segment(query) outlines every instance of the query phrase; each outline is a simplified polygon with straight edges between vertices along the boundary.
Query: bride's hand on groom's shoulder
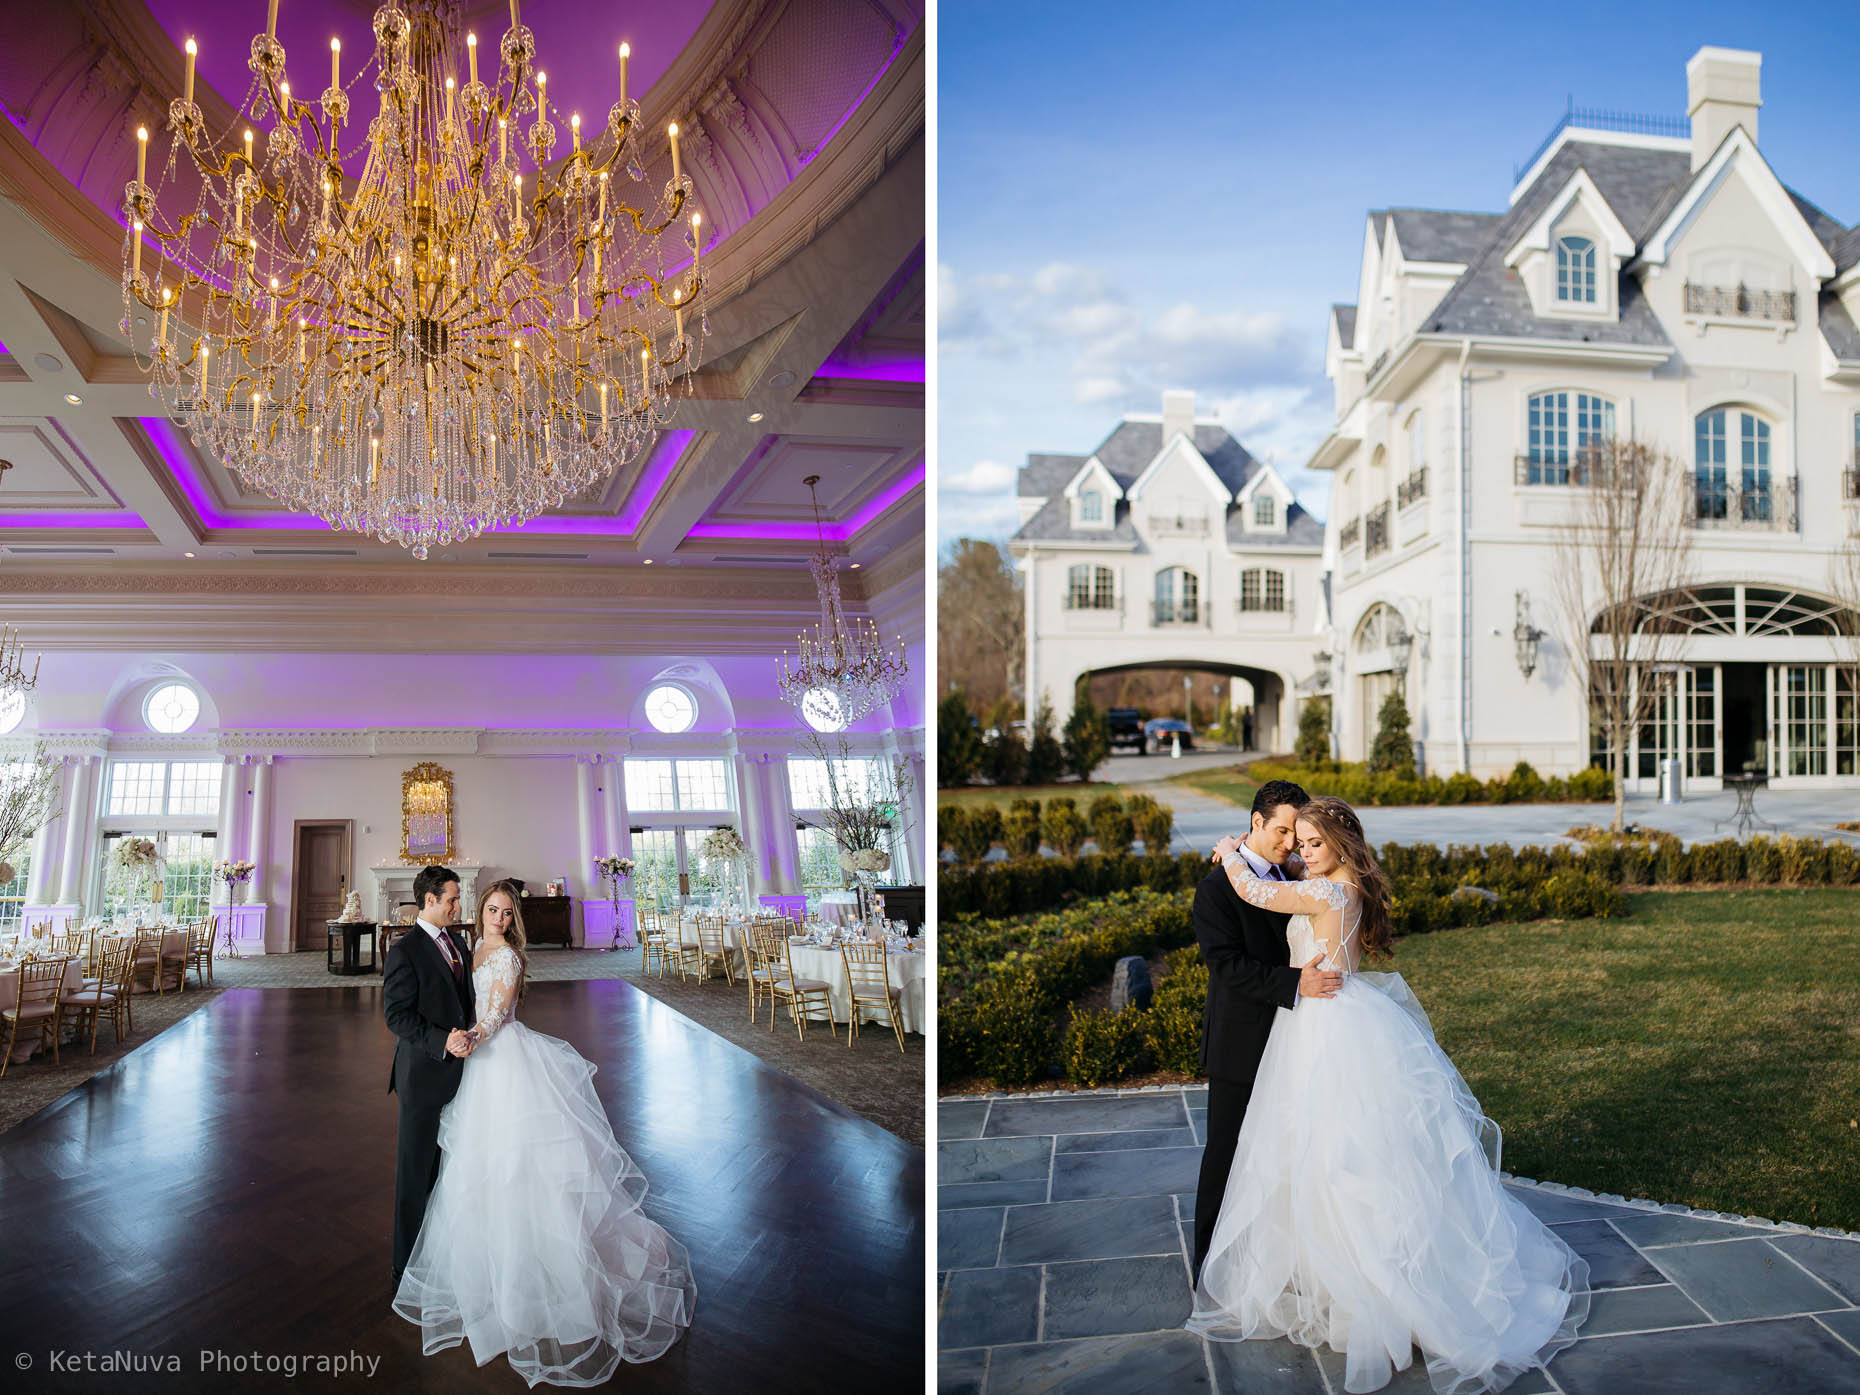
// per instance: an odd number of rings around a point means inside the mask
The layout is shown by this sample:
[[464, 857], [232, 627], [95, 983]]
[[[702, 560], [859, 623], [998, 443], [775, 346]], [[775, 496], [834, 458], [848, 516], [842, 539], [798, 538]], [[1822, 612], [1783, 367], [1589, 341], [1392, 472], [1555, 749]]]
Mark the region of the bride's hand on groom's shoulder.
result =
[[1281, 867], [1282, 873], [1286, 880], [1303, 880], [1306, 875], [1306, 870], [1301, 858], [1295, 853], [1287, 856]]
[[1214, 863], [1220, 863], [1228, 853], [1240, 846], [1240, 839], [1232, 835], [1228, 835], [1220, 840], [1215, 846], [1210, 855], [1210, 861]]

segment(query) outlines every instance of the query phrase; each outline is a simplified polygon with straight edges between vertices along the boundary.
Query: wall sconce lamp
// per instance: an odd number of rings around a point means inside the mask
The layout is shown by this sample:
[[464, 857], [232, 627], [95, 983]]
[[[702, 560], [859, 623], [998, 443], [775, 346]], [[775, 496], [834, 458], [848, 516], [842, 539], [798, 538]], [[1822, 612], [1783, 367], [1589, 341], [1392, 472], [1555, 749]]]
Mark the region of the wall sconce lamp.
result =
[[1528, 681], [1537, 665], [1540, 641], [1545, 637], [1545, 633], [1531, 625], [1529, 600], [1526, 593], [1522, 590], [1515, 592], [1516, 621], [1513, 632], [1516, 660], [1523, 677]]

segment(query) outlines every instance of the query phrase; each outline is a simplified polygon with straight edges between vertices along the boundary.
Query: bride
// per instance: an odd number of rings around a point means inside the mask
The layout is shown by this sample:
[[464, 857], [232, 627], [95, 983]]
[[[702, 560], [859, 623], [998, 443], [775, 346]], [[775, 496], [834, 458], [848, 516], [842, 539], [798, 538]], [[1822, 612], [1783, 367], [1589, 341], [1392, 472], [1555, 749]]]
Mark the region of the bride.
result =
[[1498, 1390], [1571, 1344], [1589, 1309], [1589, 1265], [1504, 1189], [1497, 1174], [1498, 1132], [1435, 1039], [1425, 1013], [1399, 974], [1357, 973], [1362, 953], [1387, 950], [1390, 892], [1354, 812], [1341, 799], [1315, 798], [1299, 811], [1296, 828], [1307, 879], [1293, 882], [1261, 881], [1227, 837], [1214, 849], [1238, 895], [1255, 906], [1293, 915], [1287, 927], [1291, 964], [1320, 955], [1345, 978], [1335, 998], [1305, 1000], [1275, 1015], [1187, 1327], [1217, 1341], [1285, 1337], [1308, 1348], [1325, 1343], [1346, 1356], [1345, 1391], [1379, 1390], [1422, 1349], [1433, 1388], [1444, 1395]]
[[471, 967], [477, 1025], [458, 1091], [441, 1116], [438, 1137], [444, 1160], [393, 1304], [395, 1311], [421, 1328], [426, 1355], [468, 1341], [480, 1367], [502, 1352], [527, 1383], [586, 1386], [605, 1383], [621, 1360], [643, 1363], [663, 1354], [690, 1323], [696, 1293], [685, 1248], [642, 1211], [647, 1180], [616, 1140], [591, 1082], [595, 1069], [565, 1041], [530, 1030], [513, 1016], [528, 966], [516, 887], [501, 880], [480, 901], [478, 944]]

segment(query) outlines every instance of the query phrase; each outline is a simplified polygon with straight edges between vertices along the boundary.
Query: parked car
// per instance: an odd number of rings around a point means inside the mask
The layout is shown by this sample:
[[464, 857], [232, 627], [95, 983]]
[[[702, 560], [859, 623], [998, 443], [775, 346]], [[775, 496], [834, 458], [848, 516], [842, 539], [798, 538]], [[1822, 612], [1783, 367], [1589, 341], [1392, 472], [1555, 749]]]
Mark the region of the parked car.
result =
[[1177, 737], [1182, 750], [1192, 749], [1192, 729], [1185, 720], [1172, 718], [1156, 718], [1145, 723], [1144, 730], [1147, 745], [1152, 746], [1159, 750], [1171, 747]]
[[1110, 743], [1113, 751], [1123, 746], [1134, 746], [1141, 755], [1146, 749], [1146, 740], [1142, 717], [1138, 709], [1126, 707], [1112, 707], [1107, 710], [1107, 720], [1110, 732]]

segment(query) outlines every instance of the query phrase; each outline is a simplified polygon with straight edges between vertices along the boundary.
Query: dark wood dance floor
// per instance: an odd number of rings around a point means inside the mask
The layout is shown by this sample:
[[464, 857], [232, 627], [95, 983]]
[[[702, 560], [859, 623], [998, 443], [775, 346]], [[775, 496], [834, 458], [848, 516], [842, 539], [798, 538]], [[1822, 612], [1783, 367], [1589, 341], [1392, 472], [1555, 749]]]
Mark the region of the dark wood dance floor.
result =
[[[501, 1357], [478, 1369], [465, 1346], [424, 1358], [416, 1329], [390, 1312], [390, 1229], [396, 1108], [385, 1088], [393, 1047], [375, 996], [339, 990], [232, 990], [0, 1138], [0, 1387], [18, 1391], [370, 1390], [519, 1392], [527, 1388]], [[651, 1182], [646, 1209], [688, 1247], [699, 1291], [694, 1326], [661, 1360], [618, 1369], [611, 1386], [641, 1392], [903, 1392], [924, 1388], [924, 1154], [618, 980], [532, 983], [521, 1013], [532, 1028], [565, 1038], [600, 1067], [594, 1081], [620, 1140]], [[314, 1369], [321, 1357], [362, 1359], [346, 1376]], [[54, 1352], [96, 1364], [89, 1370], [48, 1370]], [[121, 1366], [179, 1358], [179, 1372]]]

